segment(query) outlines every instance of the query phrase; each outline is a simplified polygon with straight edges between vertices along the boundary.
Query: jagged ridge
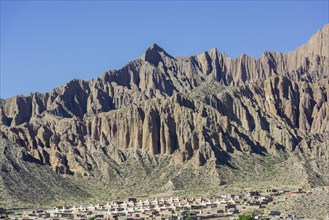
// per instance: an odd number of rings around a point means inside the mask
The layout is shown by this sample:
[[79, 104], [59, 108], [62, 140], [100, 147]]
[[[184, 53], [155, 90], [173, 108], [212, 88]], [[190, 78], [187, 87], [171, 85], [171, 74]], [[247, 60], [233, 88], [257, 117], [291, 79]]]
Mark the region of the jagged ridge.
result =
[[[125, 152], [131, 150], [151, 156], [170, 156], [170, 163], [178, 166], [187, 163], [197, 167], [211, 164], [216, 167], [233, 166], [232, 158], [255, 154], [265, 156], [275, 156], [292, 154], [315, 159], [328, 153], [329, 113], [328, 97], [329, 89], [329, 56], [328, 51], [329, 25], [325, 25], [323, 29], [317, 32], [309, 41], [295, 51], [285, 54], [274, 52], [266, 52], [257, 60], [245, 55], [233, 60], [213, 49], [198, 55], [189, 57], [172, 57], [156, 44], [151, 45], [142, 57], [131, 62], [118, 71], [109, 71], [100, 77], [89, 81], [74, 80], [46, 94], [34, 93], [27, 96], [18, 96], [1, 101], [0, 111], [1, 123], [0, 133], [2, 138], [12, 141], [26, 149], [27, 154], [42, 164], [50, 166], [56, 173], [72, 175], [92, 176], [99, 175], [99, 165], [95, 156], [100, 152], [106, 155], [114, 149], [119, 149], [124, 153], [109, 155], [118, 164], [124, 163]], [[221, 182], [220, 171], [215, 171], [217, 180]], [[318, 168], [320, 178], [324, 171]]]

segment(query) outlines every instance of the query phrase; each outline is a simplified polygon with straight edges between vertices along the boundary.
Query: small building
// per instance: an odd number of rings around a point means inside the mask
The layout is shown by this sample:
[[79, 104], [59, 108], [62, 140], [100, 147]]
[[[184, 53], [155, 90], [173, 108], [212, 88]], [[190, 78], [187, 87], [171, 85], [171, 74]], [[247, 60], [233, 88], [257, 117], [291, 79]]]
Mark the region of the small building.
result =
[[267, 188], [267, 193], [271, 195], [278, 195], [279, 193], [280, 192], [276, 189], [272, 188], [268, 189]]
[[129, 199], [128, 197], [128, 202], [130, 202], [137, 203], [137, 199], [132, 197], [130, 197]]
[[257, 191], [250, 191], [249, 194], [250, 197], [256, 197], [260, 196], [259, 192]]
[[271, 216], [280, 216], [281, 213], [278, 211], [273, 211], [273, 210], [269, 212], [268, 215]]

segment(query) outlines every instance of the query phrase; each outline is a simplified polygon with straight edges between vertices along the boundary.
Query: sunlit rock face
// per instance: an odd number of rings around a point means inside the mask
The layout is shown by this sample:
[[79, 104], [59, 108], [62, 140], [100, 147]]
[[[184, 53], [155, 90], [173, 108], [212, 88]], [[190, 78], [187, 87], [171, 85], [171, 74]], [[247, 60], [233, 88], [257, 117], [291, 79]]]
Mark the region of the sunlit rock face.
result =
[[25, 96], [16, 96], [6, 100], [1, 100], [0, 111], [0, 133], [2, 139], [11, 141], [24, 148], [26, 154], [42, 164], [50, 166], [57, 174], [90, 176], [96, 171], [103, 172], [104, 163], [98, 154], [106, 155], [119, 164], [125, 160], [125, 152], [132, 151], [155, 157], [169, 157], [173, 165], [180, 165], [190, 162], [196, 168], [204, 166], [211, 161], [216, 167], [225, 164], [233, 157], [246, 154], [275, 155], [295, 153], [310, 158], [328, 154], [329, 110], [329, 24], [320, 30], [304, 45], [289, 53], [266, 52], [257, 60], [247, 55], [243, 55], [233, 60], [215, 49], [190, 57], [173, 57], [156, 44], [151, 45], [141, 57], [129, 63], [120, 70], [106, 72], [101, 76], [90, 81], [74, 80], [45, 94], [35, 93]]

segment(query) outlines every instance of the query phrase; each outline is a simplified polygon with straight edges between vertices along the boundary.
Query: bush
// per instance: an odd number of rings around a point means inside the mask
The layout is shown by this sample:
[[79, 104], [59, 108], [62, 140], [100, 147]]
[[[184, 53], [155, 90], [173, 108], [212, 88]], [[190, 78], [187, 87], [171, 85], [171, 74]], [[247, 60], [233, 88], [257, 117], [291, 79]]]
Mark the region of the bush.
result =
[[239, 215], [239, 220], [252, 220], [252, 216], [250, 215]]

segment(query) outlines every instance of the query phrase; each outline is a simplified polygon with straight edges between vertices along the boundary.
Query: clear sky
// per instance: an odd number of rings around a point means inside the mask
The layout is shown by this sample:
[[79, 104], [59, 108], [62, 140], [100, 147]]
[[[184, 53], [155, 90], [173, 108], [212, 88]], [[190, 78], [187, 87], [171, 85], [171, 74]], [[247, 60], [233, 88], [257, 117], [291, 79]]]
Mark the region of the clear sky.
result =
[[320, 1], [167, 1], [36, 1], [1, 1], [1, 98], [6, 98], [20, 94], [27, 94], [31, 92], [46, 92], [75, 78], [87, 80], [98, 76], [110, 69], [118, 69], [130, 61], [139, 57], [149, 45], [155, 42], [173, 56], [194, 55], [215, 47], [222, 52], [233, 58], [246, 53], [258, 59], [264, 50], [286, 52], [294, 49], [304, 43], [319, 29], [329, 22], [328, 13], [329, 9], [328, 0]]

